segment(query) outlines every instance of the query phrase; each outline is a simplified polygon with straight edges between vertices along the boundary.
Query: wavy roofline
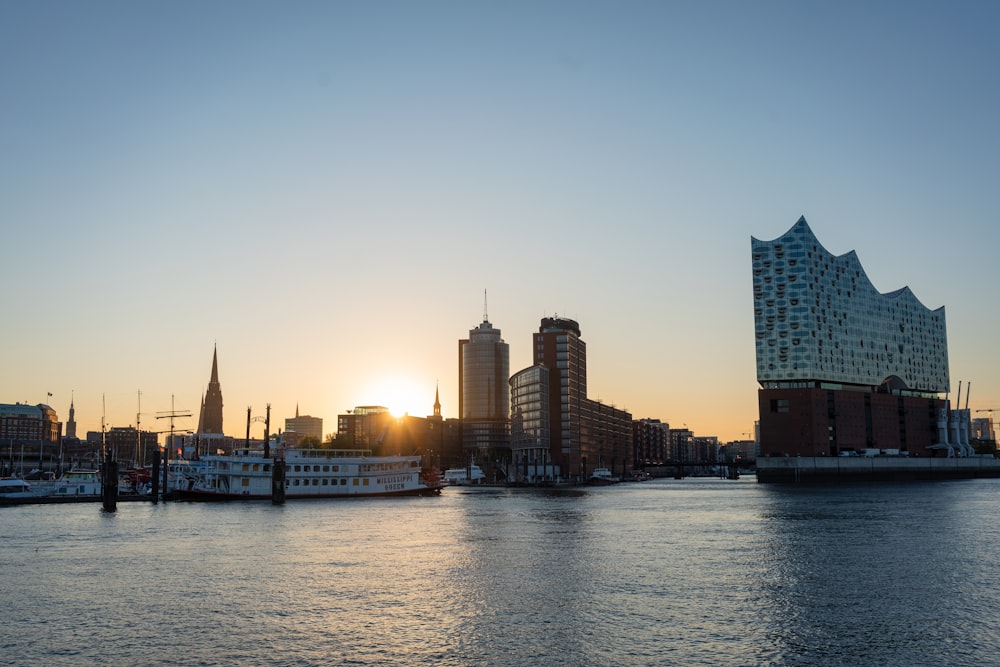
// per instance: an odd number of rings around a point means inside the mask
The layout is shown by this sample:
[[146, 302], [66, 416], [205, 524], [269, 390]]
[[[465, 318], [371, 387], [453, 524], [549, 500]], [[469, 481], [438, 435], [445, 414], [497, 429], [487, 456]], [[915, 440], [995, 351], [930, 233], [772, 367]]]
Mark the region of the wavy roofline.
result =
[[751, 236], [752, 242], [771, 244], [781, 242], [795, 232], [804, 230], [812, 239], [820, 250], [835, 261], [842, 260], [846, 262], [854, 262], [860, 271], [861, 275], [874, 292], [887, 299], [910, 299], [929, 313], [944, 312], [944, 305], [933, 309], [924, 304], [909, 287], [905, 286], [885, 292], [880, 291], [870, 279], [855, 249], [853, 249], [839, 255], [830, 252], [818, 239], [802, 214], [796, 223], [784, 233], [772, 240], [762, 240]]

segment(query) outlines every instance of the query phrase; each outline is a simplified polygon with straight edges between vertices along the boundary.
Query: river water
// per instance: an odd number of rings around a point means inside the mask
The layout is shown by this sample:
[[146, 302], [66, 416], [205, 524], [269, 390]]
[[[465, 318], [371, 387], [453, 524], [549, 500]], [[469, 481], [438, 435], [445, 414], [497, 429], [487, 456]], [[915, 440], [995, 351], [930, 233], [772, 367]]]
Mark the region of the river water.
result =
[[440, 497], [291, 502], [281, 508], [265, 503], [120, 503], [115, 514], [102, 513], [99, 504], [0, 507], [0, 664], [23, 665], [824, 665], [987, 665], [1000, 663], [996, 550], [1000, 543], [997, 480], [824, 487], [758, 485], [752, 477], [737, 481], [707, 479], [663, 480], [592, 489], [557, 490], [447, 489]]

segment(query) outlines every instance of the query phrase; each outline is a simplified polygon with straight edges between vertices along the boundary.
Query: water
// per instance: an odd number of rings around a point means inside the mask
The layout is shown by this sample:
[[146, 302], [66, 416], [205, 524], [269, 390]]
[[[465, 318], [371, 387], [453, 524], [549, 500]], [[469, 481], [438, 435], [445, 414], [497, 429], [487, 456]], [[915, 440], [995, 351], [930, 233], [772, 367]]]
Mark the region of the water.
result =
[[681, 665], [1000, 665], [1000, 637], [994, 612], [1000, 605], [993, 550], [1000, 544], [1000, 521], [994, 507], [1000, 486], [996, 480], [814, 488], [759, 485], [751, 480], [664, 480], [587, 490], [448, 489], [438, 498], [297, 501], [278, 508], [267, 503], [120, 505], [116, 514], [103, 514], [97, 504], [0, 508], [3, 548], [0, 564], [0, 663], [15, 665]]

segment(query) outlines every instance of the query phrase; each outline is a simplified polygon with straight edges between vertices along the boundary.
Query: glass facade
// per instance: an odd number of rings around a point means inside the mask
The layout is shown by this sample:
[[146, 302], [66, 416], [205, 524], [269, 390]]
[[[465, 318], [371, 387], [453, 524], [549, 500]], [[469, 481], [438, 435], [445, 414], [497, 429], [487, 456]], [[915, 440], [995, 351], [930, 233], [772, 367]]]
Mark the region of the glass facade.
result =
[[459, 340], [459, 409], [463, 427], [463, 447], [470, 449], [506, 448], [509, 444], [509, 428], [508, 423], [510, 407], [509, 366], [509, 346], [503, 341], [500, 331], [484, 320], [479, 326], [469, 332], [469, 339]]
[[879, 293], [869, 280], [854, 251], [836, 257], [821, 246], [803, 217], [785, 234], [772, 242], [751, 238], [757, 371], [757, 379], [764, 388], [818, 382], [873, 386], [889, 382], [893, 387], [928, 393], [946, 392], [950, 390], [944, 306], [933, 311], [924, 306], [907, 287], [888, 293]]
[[542, 451], [548, 451], [550, 444], [549, 421], [549, 369], [542, 366], [532, 366], [517, 373], [510, 378], [511, 396], [511, 446], [516, 458], [523, 452], [535, 450], [535, 456], [540, 456]]

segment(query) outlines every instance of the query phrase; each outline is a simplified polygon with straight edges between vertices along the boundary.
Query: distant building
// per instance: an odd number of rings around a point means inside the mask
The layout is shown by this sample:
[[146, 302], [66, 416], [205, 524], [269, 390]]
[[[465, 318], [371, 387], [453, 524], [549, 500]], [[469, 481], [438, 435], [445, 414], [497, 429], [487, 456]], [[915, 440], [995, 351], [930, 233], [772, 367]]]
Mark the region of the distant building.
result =
[[383, 406], [357, 406], [353, 410], [338, 416], [338, 430], [335, 447], [341, 449], [360, 449], [371, 450], [375, 455], [379, 455], [391, 453], [396, 454], [383, 447], [386, 437], [394, 422], [394, 418], [390, 413], [388, 408]]
[[906, 287], [883, 295], [874, 288], [853, 251], [836, 257], [821, 246], [803, 217], [786, 234], [772, 241], [751, 240], [757, 371], [759, 385], [760, 456], [829, 455], [873, 449], [906, 452], [912, 455], [926, 455], [946, 446], [937, 422], [946, 404], [938, 395], [950, 389], [944, 308], [929, 310]]
[[480, 461], [506, 457], [509, 449], [509, 346], [503, 341], [500, 330], [492, 327], [484, 312], [484, 321], [477, 327], [469, 332], [469, 338], [459, 340], [458, 348], [459, 386], [459, 414], [462, 425], [463, 446], [468, 454], [475, 454]]
[[466, 460], [462, 446], [460, 421], [456, 419], [442, 419], [440, 412], [440, 401], [436, 398], [434, 415], [425, 418], [409, 416], [395, 417], [384, 406], [359, 406], [338, 417], [338, 431], [332, 447], [339, 449], [360, 449], [371, 450], [374, 455], [419, 454], [426, 457], [424, 463], [441, 467], [460, 465]]
[[972, 420], [972, 428], [971, 437], [975, 439], [987, 441], [995, 441], [996, 439], [993, 422], [991, 418], [976, 418]]
[[285, 423], [285, 443], [290, 446], [294, 446], [302, 437], [314, 437], [319, 443], [323, 442], [323, 419], [305, 415], [300, 416], [297, 404], [295, 418], [286, 418]]
[[[512, 446], [515, 450], [515, 465], [524, 466], [524, 457], [542, 458], [558, 467], [559, 475], [567, 479], [584, 480], [598, 467], [606, 467], [616, 474], [629, 473], [633, 467], [631, 415], [626, 411], [587, 398], [586, 343], [581, 339], [579, 324], [573, 320], [554, 317], [543, 318], [538, 332], [533, 335], [534, 366], [516, 373], [511, 380], [513, 398], [511, 408], [512, 432]], [[549, 452], [540, 451], [547, 440]]]
[[669, 429], [669, 438], [670, 460], [686, 464], [698, 463], [694, 443], [694, 432], [686, 428], [679, 429]]
[[197, 432], [203, 434], [223, 434], [223, 399], [218, 374], [217, 347], [213, 351], [213, 359], [210, 379], [207, 390], [204, 395], [201, 407]]
[[140, 431], [133, 427], [114, 427], [105, 432], [105, 443], [112, 455], [119, 461], [144, 465], [150, 464], [159, 451], [158, 435], [154, 432]]
[[661, 466], [669, 460], [669, 424], [662, 422], [658, 419], [647, 418], [632, 421], [634, 456], [634, 465], [639, 468], [646, 466]]
[[17, 403], [13, 404], [0, 404], [0, 459], [6, 457], [5, 465], [0, 466], [6, 475], [14, 471], [26, 472], [34, 467], [54, 469], [60, 452], [59, 448], [62, 426], [54, 409], [44, 404], [31, 405]]
[[73, 439], [77, 438], [76, 430], [75, 411], [74, 402], [71, 397], [71, 404], [69, 410], [69, 417], [67, 423], [66, 422], [65, 438]]
[[752, 440], [739, 440], [725, 444], [725, 458], [727, 462], [737, 462], [743, 464], [752, 464], [756, 459], [756, 443]]

